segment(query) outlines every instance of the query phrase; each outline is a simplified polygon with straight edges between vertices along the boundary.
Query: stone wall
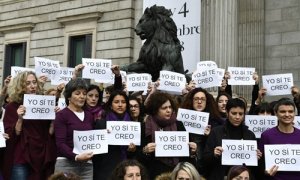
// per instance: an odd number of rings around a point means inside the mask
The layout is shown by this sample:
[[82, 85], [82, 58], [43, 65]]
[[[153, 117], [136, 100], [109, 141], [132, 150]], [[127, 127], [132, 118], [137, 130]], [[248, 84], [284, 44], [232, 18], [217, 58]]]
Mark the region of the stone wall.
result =
[[[93, 43], [92, 58], [103, 58], [112, 59], [113, 63], [122, 64], [126, 64], [133, 61], [133, 52], [135, 33], [134, 35], [135, 17], [135, 1], [131, 0], [46, 0], [48, 1], [32, 0], [23, 1], [21, 0], [0, 0], [0, 66], [3, 67], [4, 53], [5, 44], [15, 43], [27, 41], [27, 50], [26, 67], [34, 67], [33, 57], [38, 56], [61, 61], [62, 66], [67, 66], [68, 38], [69, 36], [89, 33], [93, 34]], [[0, 75], [2, 76], [3, 72], [1, 67]]]
[[300, 0], [265, 0], [265, 62], [265, 74], [293, 73], [294, 83], [300, 87]]

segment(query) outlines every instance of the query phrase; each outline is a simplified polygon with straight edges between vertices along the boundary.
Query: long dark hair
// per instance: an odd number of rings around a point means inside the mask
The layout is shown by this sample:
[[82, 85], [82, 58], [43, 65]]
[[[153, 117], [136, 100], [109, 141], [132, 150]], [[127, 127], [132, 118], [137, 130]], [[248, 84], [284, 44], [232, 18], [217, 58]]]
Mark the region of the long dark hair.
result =
[[145, 114], [145, 108], [143, 104], [141, 103], [140, 103], [139, 99], [135, 96], [130, 96], [129, 99], [129, 101], [133, 100], [137, 102], [139, 106], [139, 110], [140, 112], [138, 118], [139, 121], [143, 121]]
[[109, 97], [108, 101], [105, 103], [104, 108], [104, 112], [102, 113], [102, 117], [105, 118], [108, 113], [113, 112], [111, 108], [113, 100], [117, 95], [123, 96], [126, 102], [126, 109], [125, 113], [126, 113], [130, 114], [129, 103], [129, 99], [125, 92], [124, 91], [116, 90], [117, 91], [113, 91]]
[[102, 100], [103, 98], [103, 91], [100, 90], [99, 86], [92, 84], [88, 86], [87, 93], [90, 91], [95, 90], [98, 92], [99, 96], [98, 103], [97, 101], [97, 106], [99, 106], [103, 104]]
[[181, 105], [181, 108], [192, 110], [193, 110], [193, 98], [195, 94], [199, 92], [203, 92], [205, 94], [206, 98], [206, 105], [203, 111], [203, 112], [207, 112], [210, 113], [210, 118], [216, 119], [220, 119], [221, 117], [220, 113], [219, 113], [217, 104], [213, 96], [204, 89], [202, 88], [195, 88], [186, 95]]

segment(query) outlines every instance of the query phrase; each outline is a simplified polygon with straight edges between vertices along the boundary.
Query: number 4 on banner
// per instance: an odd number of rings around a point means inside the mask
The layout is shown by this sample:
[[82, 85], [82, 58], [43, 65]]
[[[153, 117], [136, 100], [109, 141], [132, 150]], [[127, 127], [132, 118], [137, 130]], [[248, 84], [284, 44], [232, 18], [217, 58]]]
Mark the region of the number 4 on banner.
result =
[[185, 18], [186, 16], [186, 14], [189, 13], [189, 10], [187, 10], [186, 3], [186, 1], [183, 6], [181, 8], [178, 14], [183, 14], [184, 16]]

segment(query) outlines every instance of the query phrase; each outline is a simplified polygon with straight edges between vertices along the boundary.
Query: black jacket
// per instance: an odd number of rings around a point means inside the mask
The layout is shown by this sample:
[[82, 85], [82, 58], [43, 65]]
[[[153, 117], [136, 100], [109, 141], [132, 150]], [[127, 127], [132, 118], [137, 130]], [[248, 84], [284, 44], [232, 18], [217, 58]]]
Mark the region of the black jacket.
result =
[[[225, 139], [236, 139], [232, 137], [230, 137], [226, 124], [230, 122], [226, 121], [225, 125], [217, 127], [213, 129], [208, 137], [204, 151], [203, 158], [204, 163], [205, 167], [205, 173], [204, 175], [206, 176], [207, 180], [224, 180], [224, 176], [226, 176], [230, 166], [227, 166], [221, 165], [221, 157], [215, 157], [214, 154], [214, 148], [218, 146], [222, 146], [222, 140]], [[256, 140], [255, 138], [255, 134], [251, 131], [248, 128], [248, 127], [242, 124], [242, 139], [247, 140]]]

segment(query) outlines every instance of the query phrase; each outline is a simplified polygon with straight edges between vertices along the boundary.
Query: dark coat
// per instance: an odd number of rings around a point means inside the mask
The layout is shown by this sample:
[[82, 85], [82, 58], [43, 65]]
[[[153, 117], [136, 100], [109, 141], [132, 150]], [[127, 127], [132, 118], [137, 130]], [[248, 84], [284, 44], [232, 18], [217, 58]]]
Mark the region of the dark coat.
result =
[[[207, 179], [208, 180], [224, 180], [224, 176], [226, 176], [227, 172], [230, 167], [231, 166], [227, 166], [221, 165], [221, 157], [215, 157], [214, 154], [214, 148], [218, 146], [222, 146], [222, 140], [225, 139], [235, 139], [231, 137], [230, 137], [227, 129], [225, 123], [225, 125], [217, 127], [213, 129], [208, 137], [204, 151], [203, 158], [205, 166], [206, 173], [205, 175]], [[249, 130], [247, 126], [243, 125], [242, 126], [242, 135], [244, 140], [255, 140], [255, 136], [253, 132]]]
[[[141, 131], [142, 137], [141, 144], [141, 148], [138, 155], [138, 159], [147, 169], [150, 176], [150, 179], [155, 179], [156, 176], [159, 175], [164, 172], [171, 172], [174, 168], [176, 166], [171, 165], [167, 165], [163, 163], [155, 158], [155, 154], [154, 152], [147, 155], [142, 152], [142, 147], [144, 147], [149, 143], [153, 142], [151, 136], [146, 137], [145, 134], [145, 124], [144, 122], [141, 126]], [[179, 162], [189, 162], [195, 165], [196, 163], [194, 158], [186, 157], [180, 157], [179, 160]], [[178, 121], [176, 121], [177, 129], [177, 131], [185, 131], [185, 128], [182, 122]]]
[[54, 135], [49, 135], [50, 120], [23, 120], [22, 130], [20, 135], [16, 135], [15, 130], [15, 126], [18, 119], [17, 110], [20, 104], [12, 102], [6, 106], [6, 111], [4, 117], [4, 123], [5, 131], [10, 137], [6, 142], [6, 146], [4, 156], [4, 169], [3, 173], [4, 179], [10, 179], [11, 175], [11, 171], [14, 163], [14, 159], [21, 159], [17, 157], [16, 158], [16, 154], [22, 154], [22, 158], [24, 159], [25, 163], [29, 165], [30, 170], [28, 180], [37, 180], [46, 179], [54, 172], [54, 168], [56, 157], [56, 151], [55, 140]]

